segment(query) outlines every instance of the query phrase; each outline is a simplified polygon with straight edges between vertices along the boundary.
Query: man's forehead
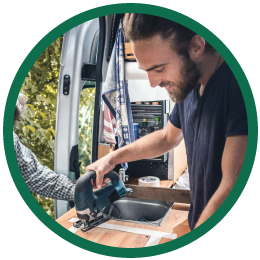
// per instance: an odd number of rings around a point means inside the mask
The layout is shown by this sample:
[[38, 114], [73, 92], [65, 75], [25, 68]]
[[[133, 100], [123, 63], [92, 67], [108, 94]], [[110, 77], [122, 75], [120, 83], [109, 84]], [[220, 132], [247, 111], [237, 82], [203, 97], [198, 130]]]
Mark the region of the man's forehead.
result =
[[153, 65], [148, 68], [142, 68], [139, 64], [138, 62], [138, 68], [148, 72], [161, 67], [168, 65], [170, 63], [162, 63]]
[[171, 63], [174, 51], [173, 51], [171, 46], [169, 42], [167, 41], [163, 41], [161, 37], [157, 35], [151, 38], [142, 40], [132, 41], [131, 42], [132, 48], [138, 64], [138, 67], [143, 70], [148, 72], [153, 70], [167, 65]]

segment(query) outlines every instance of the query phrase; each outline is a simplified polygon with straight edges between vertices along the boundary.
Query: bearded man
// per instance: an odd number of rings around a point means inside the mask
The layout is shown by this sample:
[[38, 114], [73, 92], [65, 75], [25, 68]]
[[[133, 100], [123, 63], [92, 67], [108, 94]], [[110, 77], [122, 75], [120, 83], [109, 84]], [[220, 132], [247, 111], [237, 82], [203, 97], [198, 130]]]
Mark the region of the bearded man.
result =
[[155, 157], [163, 154], [176, 147], [184, 138], [187, 156], [190, 182], [190, 189], [192, 202], [190, 208], [188, 220], [190, 228], [193, 229], [201, 224], [213, 214], [225, 200], [234, 186], [242, 167], [246, 151], [248, 130], [246, 109], [240, 88], [232, 72], [219, 53], [200, 36], [187, 28], [175, 22], [155, 16], [139, 14], [126, 14], [124, 18], [124, 31], [131, 43], [139, 68], [147, 72], [151, 87], [159, 86], [167, 90], [172, 101], [176, 103], [165, 128], [142, 138], [135, 142], [111, 153], [87, 167], [87, 171], [94, 170], [97, 174], [97, 185], [101, 184], [105, 174], [120, 163]]

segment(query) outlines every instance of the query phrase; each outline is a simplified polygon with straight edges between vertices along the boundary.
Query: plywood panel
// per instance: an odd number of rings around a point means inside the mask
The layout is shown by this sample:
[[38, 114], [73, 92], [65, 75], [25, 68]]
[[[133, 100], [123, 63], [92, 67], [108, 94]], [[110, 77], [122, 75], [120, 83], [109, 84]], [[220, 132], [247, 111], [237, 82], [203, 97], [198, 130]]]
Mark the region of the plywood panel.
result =
[[98, 159], [102, 158], [103, 157], [109, 153], [110, 151], [110, 146], [108, 145], [100, 145], [99, 143], [98, 148]]
[[175, 184], [178, 179], [183, 173], [187, 168], [188, 167], [187, 162], [187, 158], [185, 145], [184, 140], [174, 149], [174, 176], [173, 185]]
[[105, 143], [103, 144], [99, 144], [98, 147], [98, 159], [102, 158], [103, 157], [109, 153], [115, 150], [115, 147], [112, 145], [110, 145]]
[[[178, 232], [177, 233], [175, 228], [180, 225], [183, 225], [183, 221], [184, 222], [187, 220], [188, 216], [188, 211], [177, 210], [173, 209], [169, 215], [166, 220], [163, 224], [160, 229], [160, 231], [164, 232], [173, 233], [177, 234], [177, 237], [179, 237], [179, 233]], [[185, 230], [186, 232], [186, 227]]]
[[[133, 248], [138, 247], [144, 247], [148, 241], [150, 237], [149, 235], [131, 233], [131, 228], [138, 228], [163, 232], [174, 234], [177, 234], [177, 238], [190, 232], [188, 221], [187, 222], [189, 205], [180, 204], [176, 204], [172, 210], [163, 224], [159, 227], [146, 225], [113, 220], [110, 220], [106, 223], [117, 225], [129, 227], [129, 232], [122, 231], [98, 227], [86, 232], [81, 231], [80, 229], [74, 233], [82, 237], [91, 241], [105, 245], [119, 247]], [[77, 218], [75, 207], [56, 220], [60, 224], [64, 227], [68, 229], [72, 227], [73, 223], [68, 221], [72, 218]], [[165, 238], [166, 239], [161, 239], [159, 243], [164, 243], [170, 241], [169, 239]]]
[[130, 194], [127, 194], [126, 197], [129, 198], [139, 199], [150, 200], [162, 201], [171, 202], [185, 203], [190, 204], [191, 202], [190, 190], [166, 188], [156, 187], [147, 187], [136, 185], [125, 184], [126, 188], [130, 188], [134, 191]]
[[136, 60], [136, 59], [133, 53], [132, 47], [130, 42], [126, 42], [125, 45], [125, 59], [132, 60]]
[[67, 222], [72, 218], [77, 218], [75, 208], [73, 208], [67, 212], [63, 215], [57, 219], [56, 218], [56, 222], [57, 222], [61, 225], [67, 229], [71, 228], [73, 224], [72, 222]]
[[117, 247], [129, 248], [144, 247], [148, 240], [149, 240], [150, 236], [138, 234], [136, 234], [128, 232], [119, 231], [106, 229], [97, 227], [87, 232], [83, 232], [79, 230], [75, 233], [81, 237], [89, 240], [96, 243]]
[[157, 244], [162, 244], [167, 242], [172, 241], [172, 239], [166, 238], [161, 238], [160, 242]]
[[177, 234], [179, 235], [177, 236], [178, 238], [190, 232], [191, 231], [189, 227], [188, 222], [186, 219], [185, 221], [184, 221], [178, 225], [175, 226], [172, 231]]

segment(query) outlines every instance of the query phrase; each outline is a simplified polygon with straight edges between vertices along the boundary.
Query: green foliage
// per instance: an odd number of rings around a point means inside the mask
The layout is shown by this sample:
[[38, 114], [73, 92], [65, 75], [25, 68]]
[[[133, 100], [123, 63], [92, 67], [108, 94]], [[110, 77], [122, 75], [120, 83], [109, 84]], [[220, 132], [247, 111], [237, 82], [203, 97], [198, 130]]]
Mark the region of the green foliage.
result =
[[62, 37], [60, 37], [47, 48], [40, 56], [34, 64], [28, 74], [22, 86], [21, 90], [27, 97], [27, 112], [24, 118], [17, 122], [15, 131], [21, 142], [29, 148], [37, 157], [41, 164], [43, 164], [53, 170], [54, 166], [54, 157], [55, 135], [56, 111], [57, 96], [58, 84], [58, 80], [60, 64]]
[[[41, 164], [53, 170], [54, 170], [55, 131], [56, 117], [56, 109], [59, 73], [62, 41], [62, 37], [60, 37], [47, 48], [36, 61], [30, 70], [22, 85], [21, 92], [25, 94], [27, 98], [27, 111], [25, 116], [17, 121], [14, 131], [18, 136], [21, 142], [33, 152]], [[85, 173], [85, 167], [90, 164], [91, 152], [92, 128], [93, 120], [93, 112], [95, 92], [95, 88], [86, 88], [81, 91], [79, 110], [79, 160], [82, 162], [81, 167], [81, 174]], [[54, 200], [33, 193], [34, 197], [41, 206], [51, 217], [55, 219], [55, 213]], [[92, 83], [86, 82], [85, 85], [93, 85]]]
[[33, 193], [33, 195], [36, 200], [39, 204], [45, 211], [48, 215], [50, 215], [54, 220], [55, 218], [55, 201], [52, 199], [43, 197], [37, 194]]
[[[21, 142], [35, 154], [41, 164], [44, 165], [53, 170], [54, 168], [55, 131], [57, 94], [61, 52], [62, 40], [62, 36], [55, 41], [41, 54], [28, 73], [21, 88], [21, 92], [25, 94], [27, 98], [27, 112], [24, 118], [19, 120], [16, 124], [14, 131], [18, 136]], [[54, 218], [54, 200], [46, 198], [33, 194], [36, 199], [46, 212]]]
[[82, 175], [86, 172], [85, 168], [90, 164], [91, 156], [92, 131], [93, 119], [93, 113], [95, 92], [95, 88], [86, 88], [82, 90], [80, 98], [79, 107], [79, 126], [78, 143], [79, 157], [79, 161], [81, 162], [80, 171]]

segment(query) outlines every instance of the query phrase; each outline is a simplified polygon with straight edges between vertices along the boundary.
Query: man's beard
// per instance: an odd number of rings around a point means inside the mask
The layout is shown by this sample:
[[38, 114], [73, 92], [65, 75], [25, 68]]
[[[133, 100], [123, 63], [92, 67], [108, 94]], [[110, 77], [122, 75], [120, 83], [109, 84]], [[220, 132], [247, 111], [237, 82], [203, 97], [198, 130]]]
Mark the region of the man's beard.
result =
[[169, 90], [167, 90], [170, 98], [173, 102], [178, 103], [184, 100], [188, 95], [195, 87], [201, 75], [201, 73], [198, 65], [189, 58], [185, 58], [183, 67], [181, 70], [181, 78], [178, 82], [164, 81], [159, 84], [160, 87], [172, 86], [176, 86], [177, 90], [173, 89]]

